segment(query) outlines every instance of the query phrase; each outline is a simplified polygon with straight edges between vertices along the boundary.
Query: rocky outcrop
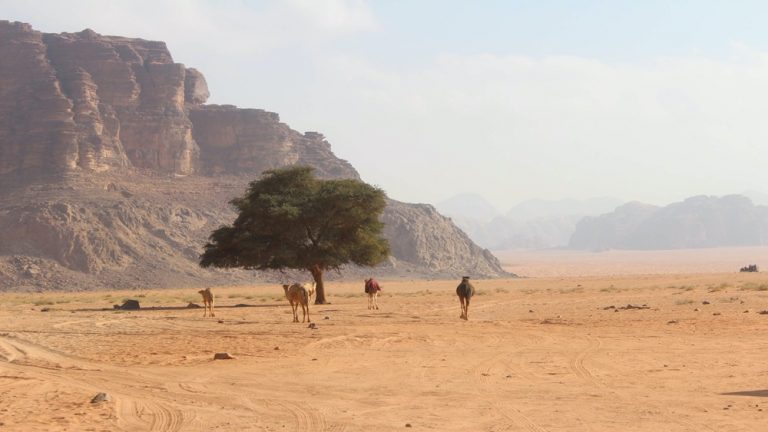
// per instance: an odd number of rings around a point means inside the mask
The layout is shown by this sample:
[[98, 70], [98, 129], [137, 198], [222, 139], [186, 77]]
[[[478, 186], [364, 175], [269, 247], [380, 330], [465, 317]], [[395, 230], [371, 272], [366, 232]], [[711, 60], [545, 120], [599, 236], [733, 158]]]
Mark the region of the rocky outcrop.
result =
[[336, 157], [332, 152], [329, 144], [321, 134], [313, 132], [301, 134], [280, 121], [278, 114], [256, 109], [240, 109], [233, 106], [221, 105], [204, 105], [190, 108], [189, 114], [194, 126], [194, 137], [201, 149], [201, 164], [203, 173], [208, 175], [260, 173], [266, 170], [296, 164], [313, 166], [319, 176], [326, 178], [359, 178], [357, 171], [347, 162]]
[[697, 196], [663, 207], [659, 207], [638, 203], [630, 203], [620, 207], [611, 213], [582, 220], [571, 238], [570, 247], [578, 249], [673, 249], [739, 246], [755, 246], [768, 244], [768, 207], [755, 205], [747, 198], [736, 194], [722, 197], [704, 196]]
[[455, 277], [466, 275], [477, 277], [494, 277], [504, 273], [498, 260], [486, 249], [481, 248], [471, 241], [465, 233], [456, 227], [450, 219], [439, 214], [432, 205], [424, 204], [406, 204], [390, 199], [382, 219], [385, 224], [385, 235], [390, 241], [393, 256], [399, 259], [438, 274]]
[[[227, 105], [205, 105], [209, 92], [203, 74], [174, 61], [164, 42], [100, 35], [89, 29], [78, 33], [42, 34], [26, 24], [0, 21], [0, 144], [0, 286], [48, 288], [167, 286], [214, 280], [221, 283], [254, 279], [249, 272], [221, 272], [198, 269], [197, 257], [210, 231], [234, 218], [227, 201], [243, 193], [247, 184], [266, 170], [295, 164], [310, 165], [323, 178], [360, 178], [351, 164], [335, 156], [324, 136], [316, 132], [299, 133], [280, 121], [279, 115], [258, 109], [242, 109]], [[470, 275], [490, 277], [505, 274], [493, 256], [472, 244], [460, 230], [430, 207], [392, 202], [384, 215], [397, 268], [429, 275]], [[399, 271], [391, 265], [385, 271]]]

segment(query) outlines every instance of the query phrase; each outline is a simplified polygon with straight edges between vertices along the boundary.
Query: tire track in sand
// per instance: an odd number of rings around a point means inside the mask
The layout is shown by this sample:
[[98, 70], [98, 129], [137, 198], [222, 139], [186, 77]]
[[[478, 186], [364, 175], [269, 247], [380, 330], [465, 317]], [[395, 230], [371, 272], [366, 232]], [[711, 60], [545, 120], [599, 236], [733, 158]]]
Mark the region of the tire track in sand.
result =
[[286, 400], [269, 400], [266, 406], [276, 405], [282, 408], [290, 414], [294, 422], [295, 428], [292, 430], [309, 432], [320, 431], [324, 431], [328, 430], [326, 419], [319, 411], [313, 409], [305, 404], [295, 402]]

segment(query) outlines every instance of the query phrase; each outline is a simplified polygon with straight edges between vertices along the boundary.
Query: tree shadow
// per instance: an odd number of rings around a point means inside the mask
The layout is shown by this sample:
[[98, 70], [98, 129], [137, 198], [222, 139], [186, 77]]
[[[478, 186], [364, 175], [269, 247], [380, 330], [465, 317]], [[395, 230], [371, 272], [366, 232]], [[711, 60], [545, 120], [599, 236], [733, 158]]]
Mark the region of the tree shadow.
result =
[[757, 390], [743, 391], [733, 392], [721, 393], [721, 395], [747, 396], [758, 397], [768, 397], [768, 389], [763, 389], [765, 390]]
[[[142, 307], [138, 309], [104, 308], [88, 308], [72, 309], [71, 312], [106, 312], [110, 311], [117, 312], [132, 311], [130, 312], [153, 311], [166, 311], [189, 310], [202, 310], [202, 307], [174, 306], [152, 306], [148, 307]], [[281, 304], [236, 304], [238, 305], [215, 306], [215, 310], [237, 308], [271, 308], [285, 306]]]

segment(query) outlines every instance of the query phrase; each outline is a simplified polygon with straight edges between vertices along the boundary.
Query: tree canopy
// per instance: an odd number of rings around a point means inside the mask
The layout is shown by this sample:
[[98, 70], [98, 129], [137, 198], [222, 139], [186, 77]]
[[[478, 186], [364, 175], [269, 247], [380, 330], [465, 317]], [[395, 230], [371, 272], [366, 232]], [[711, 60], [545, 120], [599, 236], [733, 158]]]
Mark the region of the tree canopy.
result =
[[382, 190], [355, 179], [342, 179], [326, 180], [315, 177], [312, 168], [301, 166], [266, 171], [259, 180], [251, 182], [244, 196], [230, 201], [239, 214], [231, 226], [223, 226], [212, 233], [200, 260], [201, 267], [241, 268], [263, 270], [304, 269], [310, 271], [316, 283], [316, 304], [326, 303], [322, 273], [349, 263], [365, 266], [373, 266], [385, 260], [389, 253], [389, 243], [381, 236], [383, 225], [379, 219], [386, 205], [385, 195]]

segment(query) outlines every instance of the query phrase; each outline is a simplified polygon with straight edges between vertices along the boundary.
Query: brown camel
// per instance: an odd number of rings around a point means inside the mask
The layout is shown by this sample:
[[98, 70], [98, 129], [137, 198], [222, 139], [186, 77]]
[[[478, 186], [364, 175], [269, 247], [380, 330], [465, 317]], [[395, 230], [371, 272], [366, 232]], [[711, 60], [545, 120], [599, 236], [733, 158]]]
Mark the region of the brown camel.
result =
[[197, 291], [202, 296], [204, 304], [204, 317], [207, 315], [210, 310], [210, 316], [215, 318], [214, 309], [214, 296], [209, 287], [204, 290]]
[[460, 300], [461, 306], [461, 313], [460, 318], [468, 321], [468, 310], [471, 298], [475, 294], [475, 289], [473, 285], [469, 282], [469, 276], [463, 276], [461, 283], [457, 287], [456, 292]]
[[300, 304], [301, 306], [303, 314], [302, 322], [306, 321], [311, 322], [309, 315], [309, 305], [308, 307], [309, 298], [307, 290], [302, 284], [295, 283], [291, 285], [282, 284], [286, 296], [292, 308], [293, 314], [293, 322], [298, 322], [298, 315], [297, 311]]

